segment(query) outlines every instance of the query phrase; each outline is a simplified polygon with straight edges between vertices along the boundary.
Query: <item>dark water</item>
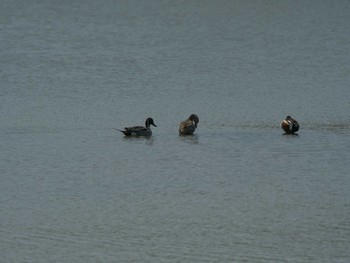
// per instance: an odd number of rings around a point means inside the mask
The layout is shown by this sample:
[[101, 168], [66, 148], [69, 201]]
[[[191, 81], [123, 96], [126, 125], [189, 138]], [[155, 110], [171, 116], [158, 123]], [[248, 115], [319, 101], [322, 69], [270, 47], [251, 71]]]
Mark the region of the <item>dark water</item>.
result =
[[[2, 262], [349, 262], [350, 222], [349, 134], [350, 1], [147, 1], [2, 1], [0, 11], [0, 251]], [[150, 115], [157, 125], [151, 138], [125, 138], [113, 128], [142, 124]], [[178, 123], [192, 113], [198, 114], [200, 120], [196, 136], [178, 137]], [[284, 136], [278, 124], [289, 113], [302, 125], [298, 136]]]

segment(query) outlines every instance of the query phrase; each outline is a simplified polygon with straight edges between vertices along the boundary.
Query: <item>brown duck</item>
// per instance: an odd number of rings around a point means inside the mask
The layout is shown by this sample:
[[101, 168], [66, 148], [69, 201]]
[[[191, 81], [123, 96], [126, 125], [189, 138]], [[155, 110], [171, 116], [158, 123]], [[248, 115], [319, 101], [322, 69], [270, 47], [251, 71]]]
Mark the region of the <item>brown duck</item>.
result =
[[195, 114], [191, 114], [188, 119], [180, 123], [179, 130], [179, 134], [182, 135], [192, 135], [197, 127], [199, 120], [198, 116]]

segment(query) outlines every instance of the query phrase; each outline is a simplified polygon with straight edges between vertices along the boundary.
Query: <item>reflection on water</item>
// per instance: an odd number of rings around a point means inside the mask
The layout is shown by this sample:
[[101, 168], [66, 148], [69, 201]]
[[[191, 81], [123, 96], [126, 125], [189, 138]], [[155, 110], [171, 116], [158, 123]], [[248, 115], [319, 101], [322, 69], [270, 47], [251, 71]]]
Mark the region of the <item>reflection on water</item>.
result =
[[192, 135], [179, 135], [180, 140], [183, 142], [191, 144], [198, 144], [199, 142], [199, 136], [198, 134], [194, 134]]
[[291, 137], [296, 136], [296, 137], [300, 135], [297, 133], [291, 133], [293, 134], [289, 133], [283, 133], [282, 135], [286, 136], [290, 136]]
[[154, 137], [152, 136], [122, 136], [123, 140], [130, 143], [143, 143], [149, 145], [153, 145], [154, 141]]

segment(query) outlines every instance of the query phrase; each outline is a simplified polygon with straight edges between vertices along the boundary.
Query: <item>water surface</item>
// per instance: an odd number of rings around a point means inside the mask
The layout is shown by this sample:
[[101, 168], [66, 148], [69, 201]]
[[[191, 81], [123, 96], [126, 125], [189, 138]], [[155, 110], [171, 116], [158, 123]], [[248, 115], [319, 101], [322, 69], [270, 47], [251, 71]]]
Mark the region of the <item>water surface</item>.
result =
[[[105, 1], [101, 3], [90, 1], [3, 1], [0, 10], [0, 157], [0, 210], [0, 251], [4, 262], [346, 262], [350, 259], [348, 248], [350, 232], [349, 117], [349, 5], [347, 1], [179, 1], [129, 1]], [[142, 124], [150, 115], [157, 125], [151, 138], [125, 138], [113, 128]], [[195, 112], [201, 120], [194, 136], [178, 136], [178, 123], [186, 118]], [[278, 124], [288, 114], [300, 121], [301, 128], [298, 136], [284, 136]]]

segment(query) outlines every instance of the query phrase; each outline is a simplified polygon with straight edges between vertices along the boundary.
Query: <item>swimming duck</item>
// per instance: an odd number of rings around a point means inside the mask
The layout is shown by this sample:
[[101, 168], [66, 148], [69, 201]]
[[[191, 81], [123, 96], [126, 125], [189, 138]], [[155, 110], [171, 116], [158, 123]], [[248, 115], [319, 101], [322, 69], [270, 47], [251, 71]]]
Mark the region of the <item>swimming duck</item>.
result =
[[287, 116], [286, 119], [283, 120], [280, 125], [282, 129], [283, 129], [286, 134], [293, 134], [299, 130], [299, 125], [297, 121], [290, 116]]
[[153, 119], [151, 118], [147, 118], [145, 122], [145, 127], [141, 126], [125, 127], [124, 130], [122, 130], [116, 129], [121, 132], [126, 136], [143, 136], [147, 137], [152, 135], [152, 132], [150, 128], [150, 125], [157, 127], [157, 125], [155, 125]]
[[197, 127], [199, 120], [198, 116], [195, 114], [191, 114], [188, 119], [180, 123], [179, 130], [180, 135], [192, 135]]

